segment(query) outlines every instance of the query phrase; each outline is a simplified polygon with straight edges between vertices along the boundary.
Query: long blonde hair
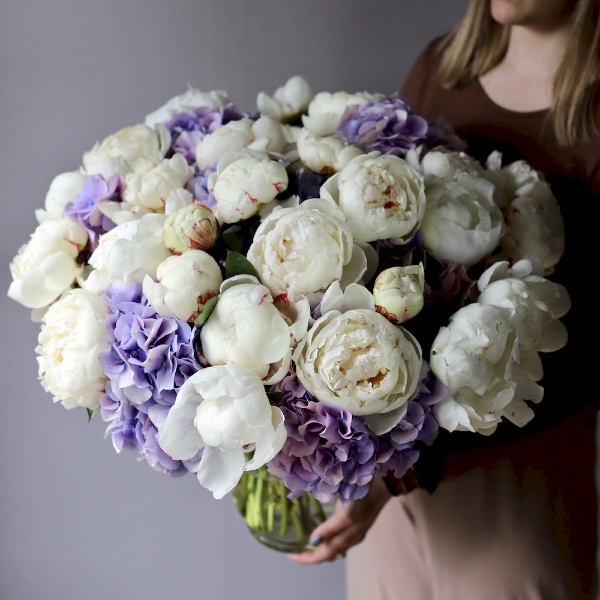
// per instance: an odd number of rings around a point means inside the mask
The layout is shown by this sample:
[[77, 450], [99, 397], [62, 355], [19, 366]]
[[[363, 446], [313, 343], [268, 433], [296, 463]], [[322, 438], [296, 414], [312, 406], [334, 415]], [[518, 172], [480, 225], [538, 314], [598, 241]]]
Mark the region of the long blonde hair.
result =
[[[549, 115], [557, 139], [561, 145], [572, 145], [590, 140], [594, 136], [600, 135], [600, 117], [597, 108], [600, 97], [600, 0], [575, 0], [570, 22], [568, 49], [556, 74], [553, 89], [553, 99]], [[440, 67], [440, 81], [445, 88], [458, 87], [485, 73], [500, 62], [505, 55], [509, 39], [509, 26], [500, 25], [491, 18], [489, 0], [470, 0], [464, 17], [442, 42], [440, 49], [442, 56]]]

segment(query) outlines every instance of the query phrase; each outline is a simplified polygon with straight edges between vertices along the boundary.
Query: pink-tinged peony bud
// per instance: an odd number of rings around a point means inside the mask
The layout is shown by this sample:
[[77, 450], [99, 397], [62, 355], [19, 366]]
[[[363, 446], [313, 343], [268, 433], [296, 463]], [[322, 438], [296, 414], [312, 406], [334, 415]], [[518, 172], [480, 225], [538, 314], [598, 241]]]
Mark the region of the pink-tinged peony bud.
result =
[[381, 272], [377, 277], [374, 283], [373, 296], [377, 311], [383, 315], [391, 322], [395, 324], [400, 324], [414, 317], [422, 310], [424, 303], [423, 295], [425, 280], [423, 266], [420, 264], [403, 267], [392, 267]]
[[208, 208], [198, 203], [192, 203], [169, 215], [164, 225], [163, 232], [163, 238], [166, 246], [174, 255], [179, 255], [191, 249], [207, 251], [213, 247], [219, 234], [220, 226], [212, 211]]

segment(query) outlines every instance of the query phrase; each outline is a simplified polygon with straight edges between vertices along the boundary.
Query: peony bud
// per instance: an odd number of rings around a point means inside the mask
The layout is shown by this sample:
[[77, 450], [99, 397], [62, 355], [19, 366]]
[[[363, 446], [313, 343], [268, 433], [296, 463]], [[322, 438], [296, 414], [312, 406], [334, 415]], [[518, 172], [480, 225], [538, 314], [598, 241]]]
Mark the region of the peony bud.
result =
[[216, 242], [219, 232], [219, 223], [211, 210], [200, 203], [195, 202], [177, 210], [168, 216], [163, 229], [163, 236], [165, 244], [172, 253], [178, 255], [191, 249], [207, 251], [213, 247]]
[[381, 272], [377, 277], [374, 283], [373, 295], [377, 311], [383, 315], [391, 322], [395, 324], [400, 324], [416, 316], [424, 306], [424, 291], [425, 281], [423, 264], [400, 267], [392, 267]]

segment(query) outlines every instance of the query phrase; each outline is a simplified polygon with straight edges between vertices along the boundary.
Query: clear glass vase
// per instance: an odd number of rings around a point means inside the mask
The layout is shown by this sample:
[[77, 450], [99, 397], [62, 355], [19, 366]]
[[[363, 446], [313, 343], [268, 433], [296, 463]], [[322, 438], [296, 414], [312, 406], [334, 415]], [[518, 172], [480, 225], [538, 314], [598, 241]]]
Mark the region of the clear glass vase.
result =
[[287, 497], [289, 491], [279, 478], [269, 473], [265, 466], [256, 470], [246, 471], [233, 491], [233, 496], [236, 507], [244, 519], [252, 535], [265, 546], [275, 550], [287, 553], [301, 552], [310, 548], [308, 544], [312, 530], [333, 512], [334, 503], [322, 503], [309, 493], [292, 500]]

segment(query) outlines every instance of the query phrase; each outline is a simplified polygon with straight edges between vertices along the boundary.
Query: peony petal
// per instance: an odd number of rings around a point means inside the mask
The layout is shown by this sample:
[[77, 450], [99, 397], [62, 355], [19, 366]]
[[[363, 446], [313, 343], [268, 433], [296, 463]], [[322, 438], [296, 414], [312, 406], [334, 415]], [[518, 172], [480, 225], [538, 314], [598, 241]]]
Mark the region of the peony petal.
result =
[[274, 428], [263, 427], [260, 431], [255, 443], [255, 448], [253, 456], [246, 465], [246, 470], [252, 470], [258, 468], [272, 459], [283, 446], [287, 437], [287, 432], [284, 423], [284, 417], [282, 411], [278, 408], [272, 407], [272, 415], [271, 422]]
[[197, 404], [191, 401], [187, 401], [181, 388], [174, 406], [170, 409], [166, 419], [159, 429], [157, 440], [160, 446], [168, 455], [177, 460], [187, 460], [193, 458], [204, 445], [201, 437], [194, 425]]
[[243, 473], [245, 462], [245, 454], [241, 449], [224, 452], [217, 448], [210, 447], [206, 447], [201, 458], [197, 475], [199, 483], [212, 492], [215, 499], [220, 499], [233, 489], [239, 481]]
[[532, 420], [535, 415], [533, 410], [522, 400], [514, 399], [501, 413], [505, 418], [519, 427], [522, 427]]

